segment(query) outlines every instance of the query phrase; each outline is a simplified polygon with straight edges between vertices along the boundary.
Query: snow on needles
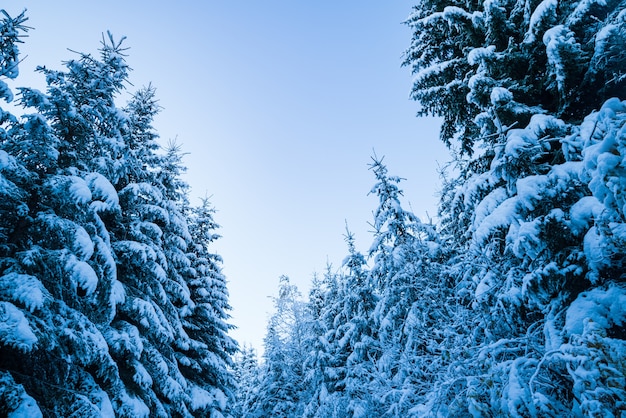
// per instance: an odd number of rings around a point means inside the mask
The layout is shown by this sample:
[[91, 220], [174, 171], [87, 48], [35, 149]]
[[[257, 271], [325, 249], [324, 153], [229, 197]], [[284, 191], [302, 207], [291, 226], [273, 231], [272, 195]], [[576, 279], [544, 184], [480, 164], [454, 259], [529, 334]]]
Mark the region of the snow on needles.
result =
[[38, 309], [42, 308], [46, 298], [50, 295], [41, 282], [35, 277], [24, 274], [20, 274], [13, 272], [0, 277], [0, 296], [11, 300], [26, 307], [31, 313]]
[[612, 285], [607, 288], [596, 288], [580, 294], [567, 310], [564, 332], [568, 335], [577, 334], [582, 334], [585, 324], [591, 321], [601, 328], [606, 330], [614, 326], [622, 326], [626, 325], [626, 289], [622, 286], [616, 285]]
[[31, 328], [25, 316], [22, 311], [10, 302], [0, 302], [0, 342], [4, 345], [14, 347], [22, 351], [30, 351], [34, 346], [38, 340]]

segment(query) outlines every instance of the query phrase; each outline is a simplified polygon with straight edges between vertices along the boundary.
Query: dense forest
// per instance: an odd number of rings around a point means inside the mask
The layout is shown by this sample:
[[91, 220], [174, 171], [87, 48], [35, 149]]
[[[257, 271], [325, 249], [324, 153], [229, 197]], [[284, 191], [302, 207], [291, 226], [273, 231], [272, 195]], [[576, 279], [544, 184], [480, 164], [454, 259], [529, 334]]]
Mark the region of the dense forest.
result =
[[268, 325], [263, 358], [258, 360], [253, 349], [244, 346], [236, 360], [238, 417], [626, 417], [626, 100], [626, 38], [626, 5], [623, 1], [487, 0], [483, 2], [421, 0], [405, 22], [414, 33], [403, 61], [414, 73], [412, 96], [420, 105], [419, 114], [442, 117], [441, 139], [450, 147], [454, 159], [442, 174], [442, 190], [437, 222], [422, 222], [404, 203], [399, 177], [390, 175], [383, 159], [373, 156], [370, 167], [375, 181], [371, 193], [379, 198], [373, 213], [371, 245], [365, 255], [356, 251], [354, 235], [345, 231], [347, 249], [343, 265], [314, 279], [305, 298], [286, 276], [281, 279], [274, 313]]
[[282, 276], [267, 330], [262, 359], [249, 346], [240, 347], [230, 336], [228, 293], [220, 256], [211, 251], [218, 229], [210, 201], [190, 205], [180, 149], [174, 142], [162, 150], [151, 122], [159, 110], [152, 85], [136, 90], [122, 108], [115, 104], [129, 85], [124, 42], [106, 33], [98, 57], [83, 53], [66, 62], [63, 71], [38, 68], [47, 85], [46, 92], [24, 87], [14, 93], [4, 80], [18, 78], [19, 44], [27, 39], [27, 15], [3, 15], [0, 25], [0, 98], [19, 104], [24, 115], [0, 107], [0, 415], [9, 417], [192, 416], [229, 417], [623, 417], [626, 413], [626, 77], [626, 6], [623, 0], [540, 1], [488, 0], [481, 2], [421, 0], [405, 22], [413, 32], [403, 59], [414, 75], [411, 97], [418, 102], [419, 114], [442, 118], [440, 139], [448, 145], [453, 159], [443, 171], [438, 218], [427, 223], [406, 208], [400, 178], [391, 174], [383, 158], [374, 155], [369, 163], [378, 204], [373, 211], [371, 245], [365, 254], [358, 251], [354, 234], [345, 229], [346, 255], [341, 266], [331, 266], [313, 279], [307, 296]]

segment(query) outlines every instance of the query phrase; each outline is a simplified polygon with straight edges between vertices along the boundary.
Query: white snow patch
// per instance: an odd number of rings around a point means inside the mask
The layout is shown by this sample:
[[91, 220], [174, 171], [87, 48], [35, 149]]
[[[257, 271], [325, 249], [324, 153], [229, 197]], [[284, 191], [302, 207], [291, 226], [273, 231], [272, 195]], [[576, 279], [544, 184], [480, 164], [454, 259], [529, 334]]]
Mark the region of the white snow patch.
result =
[[512, 244], [514, 254], [520, 258], [527, 257], [534, 260], [545, 247], [545, 241], [539, 238], [541, 222], [540, 218], [529, 222], [522, 222], [515, 231], [516, 232], [515, 236], [507, 237], [513, 241]]
[[[591, 270], [597, 272], [606, 266], [610, 265], [611, 261], [607, 254], [605, 253], [604, 249], [606, 246], [606, 242], [604, 237], [595, 226], [592, 226], [585, 235], [583, 241], [583, 246], [586, 259], [587, 257], [588, 264]], [[590, 280], [594, 281], [598, 278], [593, 274], [589, 276]]]
[[74, 233], [74, 239], [72, 243], [72, 249], [75, 254], [82, 260], [88, 260], [93, 255], [94, 251], [94, 244], [86, 230], [81, 226], [77, 226]]
[[[137, 297], [132, 303], [132, 309], [136, 314], [140, 324], [147, 328], [154, 328], [153, 332], [159, 333], [164, 341], [172, 341], [173, 337], [173, 331], [165, 316], [159, 306], [151, 302], [146, 301]], [[167, 373], [167, 366], [164, 362], [162, 365], [165, 369], [164, 373]]]
[[474, 220], [473, 225], [480, 225], [485, 218], [490, 214], [503, 202], [509, 197], [507, 192], [504, 187], [499, 187], [488, 194], [476, 207], [474, 214]]
[[543, 175], [536, 175], [518, 179], [516, 183], [517, 195], [521, 206], [531, 211], [535, 209], [535, 203], [539, 201], [541, 197], [541, 192], [547, 188], [548, 182], [547, 176]]
[[626, 289], [618, 285], [612, 285], [605, 289], [597, 288], [580, 294], [567, 310], [564, 331], [566, 335], [579, 334], [583, 333], [585, 322], [592, 321], [598, 326], [604, 329], [611, 328], [613, 325], [622, 326], [626, 324]]
[[22, 304], [31, 312], [41, 308], [44, 304], [45, 298], [50, 295], [41, 282], [36, 277], [24, 274], [10, 273], [0, 277], [0, 295], [9, 300]]
[[573, 205], [570, 210], [570, 227], [572, 231], [577, 234], [586, 231], [589, 227], [592, 221], [599, 218], [605, 206], [594, 196], [585, 196]]
[[126, 297], [125, 289], [123, 285], [119, 280], [115, 280], [112, 285], [111, 293], [110, 298], [111, 304], [115, 306], [124, 302]]
[[13, 157], [9, 155], [6, 151], [2, 150], [0, 150], [0, 170], [4, 170], [4, 169], [12, 167], [15, 163], [15, 161]]
[[22, 392], [20, 399], [20, 403], [18, 408], [8, 413], [7, 418], [41, 418], [43, 417], [42, 413], [37, 404], [35, 400], [29, 395], [25, 392]]
[[113, 211], [119, 209], [119, 198], [117, 192], [114, 187], [107, 178], [100, 174], [95, 172], [87, 175], [86, 180], [93, 194], [93, 198], [97, 201], [92, 202], [91, 205], [97, 212], [107, 210]]
[[558, 25], [549, 29], [544, 33], [543, 42], [546, 47], [546, 53], [549, 65], [549, 70], [555, 78], [559, 92], [565, 92], [565, 81], [567, 74], [570, 69], [571, 63], [567, 62], [568, 56], [574, 51], [579, 49], [580, 47], [577, 43], [573, 32], [563, 25]]
[[531, 43], [536, 40], [536, 36], [539, 32], [539, 28], [542, 23], [556, 18], [556, 12], [558, 4], [558, 0], [544, 0], [537, 5], [530, 18], [529, 27], [524, 40], [525, 43]]
[[555, 117], [551, 115], [540, 114], [536, 114], [532, 116], [530, 121], [526, 129], [529, 130], [538, 138], [544, 135], [545, 132], [549, 130], [563, 130], [566, 128], [566, 124], [562, 120]]
[[22, 311], [10, 302], [0, 302], [0, 341], [3, 345], [15, 347], [23, 351], [30, 351], [38, 341], [27, 320]]
[[513, 94], [507, 89], [503, 87], [494, 87], [491, 92], [490, 98], [492, 105], [496, 106], [500, 106], [508, 103], [513, 100]]
[[85, 291], [87, 295], [91, 295], [96, 290], [98, 282], [98, 278], [96, 273], [93, 269], [87, 262], [78, 260], [70, 259], [67, 266], [71, 276], [72, 281]]
[[131, 356], [137, 359], [141, 358], [142, 353], [144, 349], [143, 342], [138, 331], [137, 327], [129, 323], [123, 321], [118, 325], [119, 329], [111, 328], [106, 332], [105, 337], [108, 344], [112, 351], [118, 355], [125, 357]]
[[150, 409], [142, 400], [130, 395], [124, 391], [121, 397], [122, 404], [122, 408], [125, 413], [124, 416], [131, 416], [135, 418], [145, 418], [149, 417], [150, 413]]
[[592, 13], [590, 9], [595, 5], [602, 7], [606, 6], [606, 0], [583, 0], [579, 1], [574, 11], [568, 15], [567, 24], [569, 27], [577, 25], [584, 17], [588, 16]]
[[601, 56], [608, 52], [608, 51], [612, 45], [610, 38], [615, 35], [619, 36], [619, 26], [612, 24], [607, 24], [600, 29], [596, 34], [595, 41], [594, 58]]
[[467, 56], [467, 60], [470, 65], [479, 65], [484, 61], [489, 59], [493, 59], [495, 56], [495, 52], [496, 48], [493, 44], [485, 48], [481, 47], [472, 49]]
[[505, 155], [517, 158], [525, 151], [534, 146], [537, 145], [537, 137], [530, 129], [511, 129], [507, 136], [507, 141], [504, 150]]
[[82, 178], [75, 176], [69, 176], [71, 183], [69, 187], [69, 193], [75, 203], [84, 204], [92, 200], [92, 193], [87, 184]]
[[473, 235], [474, 242], [480, 244], [486, 241], [489, 236], [496, 230], [504, 227], [508, 228], [518, 218], [517, 211], [519, 200], [516, 196], [508, 199], [501, 204], [488, 216], [479, 224]]
[[120, 253], [128, 254], [132, 254], [132, 258], [139, 257], [138, 262], [144, 264], [150, 261], [154, 261], [158, 258], [155, 252], [151, 247], [146, 244], [140, 243], [136, 241], [120, 241], [115, 244], [115, 250]]
[[525, 381], [524, 377], [520, 375], [519, 370], [523, 369], [528, 359], [524, 357], [521, 357], [514, 360], [511, 364], [508, 379], [508, 384], [506, 385], [505, 392], [503, 397], [506, 402], [505, 405], [505, 409], [512, 417], [521, 417], [519, 411], [524, 409], [525, 400], [529, 398], [530, 392], [523, 382]]
[[136, 361], [133, 361], [133, 365], [135, 372], [133, 375], [133, 381], [137, 384], [144, 389], [150, 388], [153, 384], [153, 380], [149, 373], [142, 364]]
[[[218, 397], [201, 388], [197, 386], [193, 386], [190, 391], [191, 405], [192, 410], [195, 411], [206, 408], [215, 404], [215, 403], [219, 403]], [[220, 390], [215, 390], [222, 395], [221, 398], [224, 397]]]
[[475, 298], [477, 302], [481, 303], [487, 301], [489, 294], [495, 285], [496, 280], [496, 276], [493, 272], [489, 271], [481, 278], [476, 288], [475, 293]]
[[98, 400], [98, 406], [100, 410], [100, 418], [115, 418], [116, 416], [112, 404], [108, 395], [106, 392], [100, 389], [94, 394]]

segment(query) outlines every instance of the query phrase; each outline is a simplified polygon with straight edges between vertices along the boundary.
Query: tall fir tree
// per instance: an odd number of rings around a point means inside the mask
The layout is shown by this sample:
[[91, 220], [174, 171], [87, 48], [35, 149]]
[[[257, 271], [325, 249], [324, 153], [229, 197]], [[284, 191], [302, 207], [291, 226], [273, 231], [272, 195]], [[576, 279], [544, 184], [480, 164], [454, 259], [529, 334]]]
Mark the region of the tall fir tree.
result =
[[[160, 156], [151, 122], [158, 109], [151, 86], [137, 92], [123, 111], [114, 102], [125, 88], [128, 72], [123, 45], [109, 34], [103, 38], [99, 60], [86, 53], [65, 63], [66, 71], [55, 71], [40, 67], [48, 85], [47, 92], [26, 88], [20, 89], [20, 104], [33, 112], [20, 119], [4, 114], [0, 147], [0, 178], [2, 195], [0, 233], [0, 301], [3, 314], [0, 329], [0, 379], [4, 387], [0, 396], [0, 410], [9, 415], [30, 413], [34, 416], [167, 416], [219, 416], [226, 413], [228, 401], [232, 398], [229, 359], [237, 347], [226, 334], [230, 326], [226, 324], [228, 304], [225, 282], [215, 265], [203, 270], [198, 267], [199, 248], [208, 244], [207, 237], [190, 234], [186, 186], [180, 177], [184, 168], [176, 149]], [[13, 20], [5, 14], [0, 33], [5, 76], [16, 76], [17, 50], [14, 46], [25, 19], [23, 15]], [[214, 322], [198, 327], [214, 341], [192, 339], [187, 333], [185, 317], [215, 307]], [[192, 342], [195, 358], [201, 360], [207, 379], [183, 372]], [[211, 272], [214, 282], [194, 281]], [[4, 98], [10, 98], [5, 84], [1, 85]]]
[[235, 400], [234, 388], [237, 383], [231, 373], [234, 366], [232, 358], [238, 350], [238, 345], [227, 333], [234, 327], [228, 323], [230, 307], [226, 280], [221, 269], [222, 260], [220, 256], [209, 251], [213, 242], [220, 237], [215, 231], [219, 226], [213, 218], [215, 210], [205, 197], [199, 206], [191, 209], [189, 228], [192, 242], [188, 252], [191, 270], [187, 280], [192, 305], [188, 312], [181, 312], [184, 329], [190, 338], [189, 347], [180, 354], [181, 370], [196, 393], [197, 409], [209, 412], [211, 417], [232, 412], [236, 416], [237, 411], [226, 406], [227, 400]]
[[[596, 410], [607, 416], [619, 416], [625, 394], [608, 383], [620, 378], [623, 358], [614, 354], [624, 345], [619, 332], [605, 334], [623, 315], [621, 310], [606, 312], [600, 320], [595, 306], [622, 299], [623, 279], [610, 272], [621, 263], [622, 249], [603, 250], [615, 234], [616, 220], [607, 230], [601, 213], [615, 213], [605, 209], [605, 192], [621, 182], [617, 174], [595, 176], [597, 150], [605, 146], [618, 156], [622, 105], [607, 98], [625, 95], [624, 72], [613, 65], [624, 60], [619, 48], [626, 36], [621, 2], [574, 1], [562, 3], [547, 1], [532, 3], [498, 1], [446, 4], [434, 1], [421, 3], [407, 21], [415, 33], [405, 61], [416, 73], [413, 96], [423, 104], [422, 112], [444, 117], [442, 137], [454, 147], [458, 174], [445, 184], [441, 207], [442, 231], [452, 253], [447, 266], [454, 281], [457, 311], [450, 318], [450, 329], [460, 328], [461, 320], [470, 331], [456, 336], [457, 348], [450, 346], [453, 361], [417, 410], [423, 416], [464, 415], [558, 416], [567, 413], [582, 417]], [[600, 378], [590, 391], [577, 367], [589, 370], [590, 365], [581, 363], [584, 350], [591, 357], [608, 365], [599, 372]], [[582, 329], [583, 321], [602, 321], [603, 326]], [[591, 339], [602, 345], [600, 351], [589, 348]]]

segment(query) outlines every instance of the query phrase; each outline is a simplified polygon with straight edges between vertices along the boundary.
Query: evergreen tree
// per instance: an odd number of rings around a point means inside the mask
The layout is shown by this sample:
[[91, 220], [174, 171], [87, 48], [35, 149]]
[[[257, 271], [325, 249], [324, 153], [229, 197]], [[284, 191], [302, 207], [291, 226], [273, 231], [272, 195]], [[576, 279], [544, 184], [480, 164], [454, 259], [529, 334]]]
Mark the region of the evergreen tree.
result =
[[297, 287], [291, 284], [289, 278], [281, 275], [278, 297], [274, 299], [275, 312], [270, 318], [266, 335], [264, 341], [265, 349], [260, 382], [260, 387], [264, 389], [259, 395], [259, 399], [252, 416], [295, 417], [302, 416], [305, 403], [300, 400], [305, 391], [304, 384], [307, 349], [305, 342], [305, 337], [309, 331], [307, 327], [306, 306]]
[[306, 411], [306, 416], [325, 417], [366, 416], [374, 412], [377, 400], [371, 383], [377, 376], [375, 360], [381, 356], [373, 314], [378, 299], [376, 290], [367, 271], [365, 257], [356, 250], [353, 233], [346, 231], [345, 238], [349, 252], [343, 263], [342, 271], [337, 274], [328, 269], [318, 287], [313, 286], [309, 303], [314, 306], [318, 325], [312, 329], [313, 335], [309, 339], [314, 342], [311, 346], [312, 355], [308, 363], [309, 373], [316, 377], [317, 385], [311, 396]]
[[[103, 335], [119, 301], [118, 289], [108, 232], [103, 226], [102, 213], [118, 211], [117, 196], [111, 184], [101, 174], [65, 164], [62, 158], [63, 140], [67, 140], [46, 119], [54, 119], [51, 103], [43, 93], [22, 89], [21, 103], [49, 113], [26, 116], [23, 122], [13, 124], [2, 144], [3, 152], [9, 154], [8, 163], [19, 162], [28, 170], [27, 180], [22, 183], [23, 203], [17, 205], [20, 218], [13, 218], [12, 232], [4, 239], [1, 278], [4, 296], [7, 300], [19, 303], [28, 313], [26, 317], [10, 305], [4, 306], [10, 318], [28, 320], [20, 325], [25, 337], [30, 336], [31, 347], [13, 342], [3, 346], [2, 367], [34, 397], [46, 415], [67, 416], [74, 414], [113, 414], [110, 394], [123, 392], [115, 363], [109, 354]], [[90, 133], [83, 131], [72, 136], [73, 142], [88, 143]], [[102, 91], [108, 89], [113, 80], [104, 76], [101, 80]], [[86, 102], [81, 111], [89, 113], [89, 106]], [[111, 72], [123, 77], [116, 66]], [[84, 74], [87, 79], [93, 72]]]
[[387, 169], [381, 159], [374, 158], [371, 166], [377, 181], [371, 192], [379, 198], [379, 205], [374, 214], [374, 241], [370, 249], [370, 256], [374, 263], [371, 269], [372, 281], [377, 284], [380, 297], [373, 313], [382, 354], [376, 364], [382, 386], [372, 391], [380, 394], [384, 412], [387, 416], [404, 416], [429, 386], [428, 374], [437, 369], [431, 363], [440, 363], [436, 358], [442, 354], [440, 345], [444, 338], [444, 324], [449, 314], [444, 307], [447, 303], [446, 278], [441, 263], [445, 258], [434, 225], [422, 223], [413, 213], [403, 209], [400, 200], [402, 192], [397, 185], [402, 179], [387, 175]]
[[[11, 129], [17, 122], [17, 118], [9, 112], [0, 107], [0, 280], [2, 287], [0, 294], [0, 346], [3, 358], [9, 357], [13, 360], [35, 349], [38, 339], [35, 333], [31, 311], [40, 307], [43, 294], [41, 283], [34, 277], [20, 285], [6, 282], [4, 271], [12, 261], [17, 247], [15, 242], [20, 234], [18, 226], [24, 219], [28, 212], [26, 187], [30, 180], [30, 174], [24, 166], [4, 149], [8, 137], [7, 128]], [[0, 77], [12, 79], [17, 78], [19, 50], [17, 44], [21, 35], [27, 28], [24, 24], [27, 19], [23, 13], [14, 18], [1, 9], [3, 17], [0, 21]], [[20, 413], [26, 416], [42, 417], [41, 411], [32, 397], [25, 389], [23, 385], [16, 382], [11, 373], [3, 367], [0, 373], [0, 414], [7, 416], [13, 413]], [[10, 103], [13, 99], [13, 94], [5, 81], [0, 78], [0, 99]]]
[[233, 376], [236, 382], [236, 399], [233, 411], [233, 416], [244, 418], [250, 418], [256, 416], [253, 414], [259, 393], [261, 389], [259, 380], [260, 374], [260, 366], [258, 362], [256, 351], [251, 347], [244, 344], [241, 350], [234, 357], [234, 365]]
[[570, 1], [559, 3], [549, 0], [530, 3], [516, 0], [503, 0], [479, 2], [426, 0], [417, 5], [406, 23], [414, 30], [411, 46], [406, 53], [404, 64], [410, 66], [415, 75], [412, 97], [422, 103], [420, 113], [443, 117], [442, 139], [450, 145], [453, 138], [459, 133], [459, 149], [470, 154], [480, 137], [490, 142], [497, 141], [502, 130], [515, 124], [525, 126], [534, 114], [549, 113], [568, 122], [581, 121], [583, 117], [613, 95], [623, 96], [626, 88], [623, 63], [624, 54], [618, 46], [624, 43], [625, 32], [621, 1]]
[[188, 286], [192, 303], [190, 312], [181, 312], [184, 329], [190, 338], [189, 347], [178, 355], [182, 372], [192, 387], [192, 399], [197, 409], [209, 411], [212, 417], [226, 410], [226, 401], [229, 399], [235, 402], [234, 388], [236, 384], [230, 371], [234, 366], [231, 358], [237, 351], [237, 343], [228, 335], [228, 331], [234, 327], [226, 322], [230, 317], [228, 313], [230, 309], [226, 280], [221, 271], [222, 260], [220, 256], [209, 251], [209, 247], [220, 236], [214, 231], [219, 227], [213, 219], [214, 210], [207, 199], [203, 199], [200, 206], [192, 209], [189, 226], [192, 242], [188, 254], [191, 270], [188, 279]]
[[110, 345], [118, 346], [129, 329], [138, 334], [140, 343], [131, 350], [132, 356], [128, 355], [123, 344], [115, 354], [118, 361], [122, 364], [128, 385], [135, 388], [136, 392], [154, 415], [163, 416], [174, 414], [189, 415], [191, 399], [186, 391], [187, 383], [180, 372], [174, 351], [187, 349], [189, 338], [183, 329], [179, 312], [189, 310], [192, 303], [189, 297], [189, 291], [181, 275], [190, 266], [185, 251], [190, 238], [183, 215], [174, 202], [168, 199], [164, 185], [156, 180], [155, 176], [148, 176], [144, 181], [130, 183], [118, 192], [123, 216], [114, 227], [115, 239], [112, 244], [117, 257], [117, 268], [119, 280], [123, 283], [126, 297], [113, 324], [118, 334], [111, 334]]
[[[608, 245], [609, 237], [621, 237], [613, 229], [622, 221], [615, 221], [607, 230], [600, 214], [616, 213], [604, 209], [606, 192], [620, 182], [616, 171], [595, 177], [599, 142], [620, 156], [616, 126], [622, 126], [620, 101], [609, 101], [581, 125], [580, 121], [612, 95], [625, 95], [623, 69], [597, 64], [599, 55], [605, 64], [621, 62], [623, 55], [614, 46], [624, 42], [623, 6], [618, 2], [539, 2], [535, 4], [494, 1], [447, 5], [430, 1], [417, 6], [408, 21], [415, 34], [405, 62], [417, 72], [413, 95], [425, 106], [423, 112], [444, 116], [443, 138], [451, 142], [460, 131], [456, 161], [459, 175], [446, 182], [441, 206], [442, 232], [449, 247], [448, 267], [456, 294], [447, 328], [454, 337], [444, 348], [452, 356], [448, 370], [437, 377], [432, 390], [414, 411], [421, 416], [451, 415], [582, 416], [593, 410], [618, 417], [621, 406], [614, 406], [611, 397], [620, 405], [625, 393], [607, 387], [619, 375], [624, 359], [614, 354], [623, 344], [619, 338], [607, 337], [605, 327], [582, 329], [584, 319], [600, 320], [594, 306], [620, 299], [623, 290], [612, 268], [620, 266], [623, 250]], [[582, 360], [583, 352], [609, 365], [598, 372], [601, 377], [591, 396], [577, 368], [590, 369]], [[600, 321], [610, 328], [621, 311], [606, 312]], [[461, 90], [457, 96], [434, 94], [454, 87]], [[473, 158], [463, 158], [462, 153], [474, 154]], [[591, 349], [592, 340], [602, 349]], [[604, 138], [614, 138], [609, 147]], [[458, 114], [468, 111], [466, 120]], [[458, 332], [462, 324], [468, 331]]]
[[[19, 119], [5, 114], [0, 141], [0, 211], [0, 307], [3, 316], [0, 325], [0, 378], [4, 388], [0, 396], [0, 408], [3, 412], [53, 416], [218, 416], [226, 410], [232, 384], [228, 367], [237, 345], [227, 335], [227, 291], [216, 258], [203, 250], [213, 238], [190, 232], [186, 186], [179, 177], [184, 169], [177, 148], [162, 156], [157, 154], [156, 135], [150, 123], [158, 110], [152, 87], [140, 90], [122, 112], [114, 102], [124, 87], [128, 72], [123, 46], [110, 35], [102, 40], [100, 60], [84, 53], [66, 63], [66, 72], [39, 68], [48, 83], [47, 92], [21, 88], [20, 104], [34, 112]], [[15, 43], [26, 18], [10, 19], [6, 14], [0, 32], [5, 76], [17, 76]], [[198, 230], [204, 222], [214, 226], [210, 219], [194, 218]], [[211, 311], [213, 322], [204, 323], [205, 312]], [[11, 97], [2, 83], [3, 98]]]

